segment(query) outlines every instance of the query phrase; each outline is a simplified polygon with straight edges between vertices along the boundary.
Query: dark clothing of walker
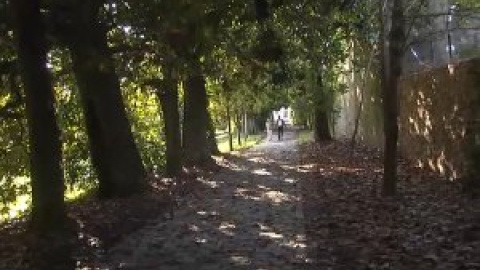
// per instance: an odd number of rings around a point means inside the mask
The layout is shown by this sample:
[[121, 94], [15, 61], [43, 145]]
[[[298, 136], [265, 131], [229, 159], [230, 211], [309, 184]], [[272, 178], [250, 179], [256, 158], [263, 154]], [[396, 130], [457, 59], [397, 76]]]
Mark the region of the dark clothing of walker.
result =
[[285, 124], [284, 120], [279, 117], [277, 121], [277, 126], [278, 140], [282, 140], [283, 139], [284, 129]]

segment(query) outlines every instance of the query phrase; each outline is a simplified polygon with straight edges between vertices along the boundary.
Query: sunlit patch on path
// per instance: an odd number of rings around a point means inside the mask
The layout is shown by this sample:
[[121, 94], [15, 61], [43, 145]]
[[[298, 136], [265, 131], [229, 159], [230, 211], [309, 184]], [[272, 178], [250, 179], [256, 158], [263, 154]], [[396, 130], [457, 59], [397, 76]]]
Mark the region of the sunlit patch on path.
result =
[[268, 270], [285, 269], [308, 269], [306, 254], [307, 247], [304, 232], [303, 217], [300, 200], [300, 193], [296, 177], [298, 160], [294, 133], [287, 132], [284, 140], [264, 143], [242, 154], [232, 157], [227, 166], [211, 179], [202, 181], [203, 188], [193, 196], [184, 199], [173, 220], [160, 221], [145, 228], [121, 242], [106, 255], [103, 265], [100, 269], [160, 269], [164, 270], [175, 269], [203, 269], [207, 270], [224, 269], [264, 269]]

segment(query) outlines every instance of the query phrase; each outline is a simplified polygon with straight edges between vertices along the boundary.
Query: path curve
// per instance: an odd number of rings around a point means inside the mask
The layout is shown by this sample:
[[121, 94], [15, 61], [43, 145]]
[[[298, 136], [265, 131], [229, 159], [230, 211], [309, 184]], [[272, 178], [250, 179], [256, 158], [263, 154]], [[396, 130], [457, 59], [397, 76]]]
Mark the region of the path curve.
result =
[[218, 270], [223, 269], [267, 270], [307, 269], [306, 244], [300, 198], [300, 190], [297, 184], [295, 167], [298, 160], [296, 138], [295, 132], [287, 131], [284, 140], [280, 141], [274, 138], [230, 159], [229, 165], [222, 169], [211, 180], [201, 180], [205, 186], [198, 195], [186, 198], [181, 207], [176, 210], [174, 220], [161, 220], [136, 232], [110, 250], [106, 257], [106, 264], [101, 269], [172, 270]]

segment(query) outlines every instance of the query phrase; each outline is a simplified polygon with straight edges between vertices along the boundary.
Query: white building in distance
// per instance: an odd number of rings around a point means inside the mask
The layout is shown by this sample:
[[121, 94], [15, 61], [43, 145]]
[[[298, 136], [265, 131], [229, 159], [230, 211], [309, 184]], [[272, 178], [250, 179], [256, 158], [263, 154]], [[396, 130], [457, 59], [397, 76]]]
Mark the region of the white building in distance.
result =
[[283, 119], [286, 125], [293, 125], [294, 123], [294, 112], [290, 107], [284, 108], [286, 107], [281, 107], [280, 110], [272, 112], [273, 120], [276, 121], [280, 115], [281, 120], [282, 119]]

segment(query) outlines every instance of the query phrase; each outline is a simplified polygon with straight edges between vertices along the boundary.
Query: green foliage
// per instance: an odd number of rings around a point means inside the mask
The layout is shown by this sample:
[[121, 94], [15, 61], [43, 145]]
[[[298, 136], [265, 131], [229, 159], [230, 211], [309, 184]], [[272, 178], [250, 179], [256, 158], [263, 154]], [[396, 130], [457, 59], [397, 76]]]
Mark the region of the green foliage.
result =
[[0, 184], [2, 187], [1, 191], [0, 214], [0, 221], [7, 220], [18, 216], [26, 212], [29, 208], [31, 202], [30, 193], [31, 191], [29, 183], [29, 178], [25, 177], [11, 177], [5, 176], [0, 180]]
[[[240, 145], [239, 145], [237, 140], [235, 139], [237, 135], [233, 133], [233, 147], [234, 151], [238, 150], [242, 150], [250, 148], [256, 145], [264, 138], [263, 135], [251, 135], [246, 138], [246, 140], [242, 140], [242, 144]], [[224, 136], [217, 136], [218, 147], [219, 147], [220, 152], [224, 153], [228, 153], [229, 151], [229, 147], [228, 134], [227, 136], [223, 135]]]
[[[0, 118], [0, 214], [0, 220], [5, 217], [12, 216], [18, 212], [23, 211], [24, 207], [17, 204], [11, 204], [20, 200], [25, 201], [25, 197], [30, 193], [29, 182], [24, 180], [28, 174], [29, 164], [27, 139], [28, 135], [26, 124], [26, 120], [22, 117], [25, 113], [23, 105], [21, 101], [24, 96], [12, 92], [20, 89], [12, 89], [12, 86], [16, 88], [15, 82], [10, 80], [17, 78], [8, 74], [0, 77], [0, 107], [4, 113]], [[7, 106], [11, 107], [6, 111]], [[16, 206], [13, 210], [12, 206]]]
[[128, 113], [132, 127], [133, 133], [144, 163], [147, 169], [154, 170], [162, 169], [165, 165], [165, 143], [163, 129], [163, 121], [161, 115], [161, 111], [159, 102], [155, 95], [150, 91], [143, 89], [134, 83], [125, 83], [123, 88], [124, 90], [124, 96], [126, 100]]
[[253, 48], [252, 53], [254, 57], [260, 61], [265, 62], [276, 62], [280, 61], [284, 53], [282, 45], [277, 36], [274, 30], [270, 28], [268, 28], [258, 33], [257, 44]]
[[[50, 55], [50, 60], [55, 81], [55, 87], [57, 102], [57, 113], [63, 147], [63, 161], [67, 190], [66, 197], [70, 199], [75, 198], [96, 187], [96, 177], [89, 157], [88, 146], [88, 140], [85, 128], [80, 96], [71, 72], [68, 54], [60, 50], [53, 50]], [[30, 193], [29, 166], [26, 121], [22, 118], [15, 119], [0, 118], [0, 183], [0, 220], [17, 216], [27, 211], [31, 203]], [[123, 84], [125, 103], [128, 111], [139, 150], [147, 167], [161, 169], [164, 165], [164, 140], [163, 136], [161, 112], [156, 96], [129, 80]], [[0, 89], [0, 100], [4, 103], [8, 101], [11, 92], [6, 88], [9, 84], [3, 83]], [[20, 115], [24, 114], [23, 105], [18, 109]]]
[[[294, 108], [299, 124], [308, 122], [315, 106], [322, 106], [333, 112], [334, 98], [346, 89], [341, 82], [341, 62], [345, 61], [350, 52], [352, 41], [361, 40], [364, 45], [376, 39], [372, 17], [372, 1], [269, 1], [269, 15], [258, 20], [253, 1], [232, 0], [182, 1], [158, 1], [154, 0], [138, 1], [114, 1], [104, 5], [102, 16], [115, 59], [116, 70], [120, 79], [125, 105], [139, 151], [147, 168], [160, 170], [165, 164], [165, 146], [161, 111], [155, 92], [162, 86], [153, 84], [164, 78], [163, 70], [167, 67], [181, 80], [192, 72], [202, 72], [206, 79], [210, 102], [210, 112], [217, 129], [227, 129], [227, 108], [233, 117], [247, 113], [262, 124], [271, 111], [290, 104]], [[65, 176], [72, 197], [84, 190], [90, 190], [96, 187], [96, 179], [89, 156], [88, 143], [80, 97], [72, 73], [69, 57], [57, 40], [52, 37], [49, 64], [54, 77], [58, 119], [62, 134]], [[0, 171], [2, 203], [0, 209], [5, 214], [12, 205], [28, 205], [29, 181], [27, 133], [24, 118], [9, 119], [0, 116]], [[15, 59], [6, 5], [2, 2], [0, 6], [0, 63]], [[7, 78], [2, 72], [0, 87], [0, 108], [12, 100], [13, 96], [8, 86]], [[21, 115], [25, 113], [22, 105], [13, 110]], [[250, 136], [253, 141], [259, 138]]]
[[65, 181], [70, 189], [74, 188], [88, 190], [92, 189], [96, 184], [96, 180], [92, 165], [89, 158], [87, 134], [84, 125], [84, 117], [82, 109], [80, 95], [74, 81], [72, 74], [64, 72], [70, 68], [71, 64], [68, 54], [63, 50], [53, 50], [50, 54], [50, 62], [52, 66], [53, 76], [56, 78], [54, 87], [56, 94], [58, 125], [61, 129], [61, 136], [63, 155], [63, 163], [65, 174]]
[[58, 121], [62, 131], [61, 136], [63, 147], [65, 178], [67, 185], [71, 188], [75, 187], [90, 190], [95, 184], [95, 175], [89, 157], [87, 136], [84, 126], [84, 117], [81, 109], [79, 93], [73, 85], [68, 86], [66, 85], [61, 86], [57, 84], [57, 112], [59, 117]]
[[480, 2], [476, 0], [456, 0], [451, 2], [454, 2], [451, 4], [454, 4], [459, 5], [461, 9], [467, 10], [471, 10], [480, 9]]

